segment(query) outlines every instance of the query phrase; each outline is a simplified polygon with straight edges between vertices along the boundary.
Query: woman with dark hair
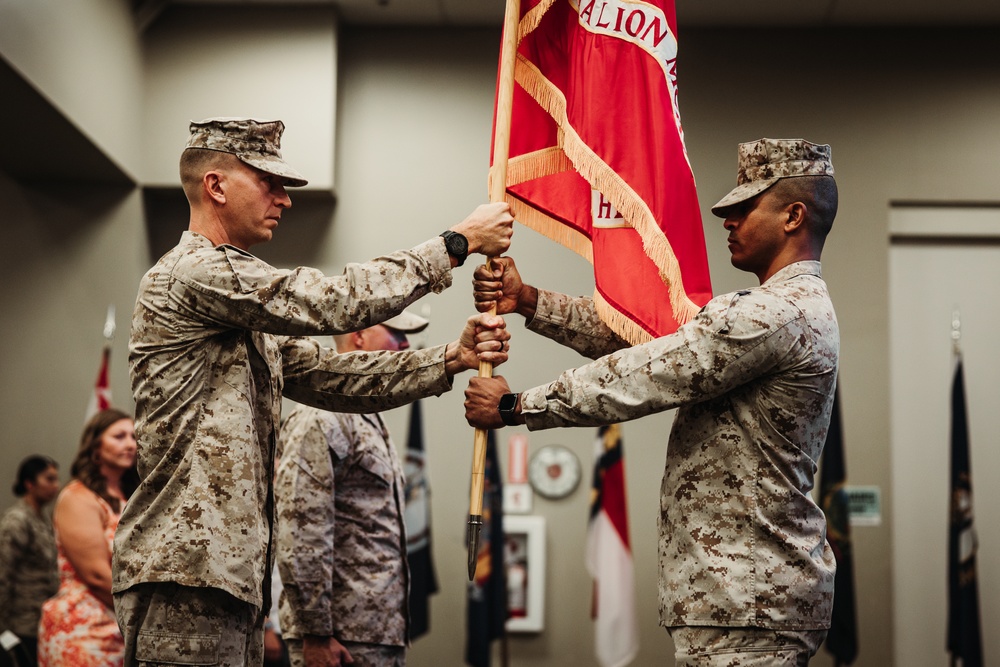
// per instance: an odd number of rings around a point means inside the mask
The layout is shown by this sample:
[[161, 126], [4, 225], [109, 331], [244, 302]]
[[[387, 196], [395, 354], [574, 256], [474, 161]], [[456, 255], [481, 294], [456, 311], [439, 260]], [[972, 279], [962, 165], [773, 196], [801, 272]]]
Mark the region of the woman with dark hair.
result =
[[138, 484], [138, 475], [135, 467], [136, 449], [133, 419], [127, 413], [111, 408], [97, 413], [85, 426], [79, 449], [71, 469], [73, 479], [59, 495], [53, 517], [59, 554], [60, 585], [58, 594], [43, 605], [38, 642], [38, 658], [40, 667], [115, 667], [123, 664], [123, 640], [113, 613], [111, 560], [113, 537], [124, 505]]
[[41, 455], [33, 455], [24, 459], [19, 465], [13, 491], [20, 500], [4, 514], [0, 522], [0, 630], [10, 630], [19, 638], [31, 665], [35, 664], [38, 627], [42, 603], [58, 591], [59, 583], [56, 561], [56, 548], [51, 519], [43, 511], [44, 506], [51, 502], [59, 492], [58, 464], [52, 459]]

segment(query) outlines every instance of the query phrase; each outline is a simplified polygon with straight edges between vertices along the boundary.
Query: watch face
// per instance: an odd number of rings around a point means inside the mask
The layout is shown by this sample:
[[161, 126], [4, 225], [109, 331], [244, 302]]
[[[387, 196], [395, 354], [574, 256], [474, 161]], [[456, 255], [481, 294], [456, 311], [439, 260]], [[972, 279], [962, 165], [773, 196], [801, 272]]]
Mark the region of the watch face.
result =
[[464, 256], [468, 254], [468, 241], [463, 235], [456, 233], [451, 233], [446, 238], [446, 244], [449, 251], [451, 253], [458, 256]]
[[545, 497], [555, 499], [566, 497], [575, 490], [581, 480], [581, 466], [578, 457], [569, 449], [563, 446], [555, 445], [550, 445], [541, 448], [530, 461], [528, 473], [529, 481], [536, 492]]
[[509, 393], [501, 396], [498, 406], [499, 411], [513, 411], [516, 407], [518, 394]]

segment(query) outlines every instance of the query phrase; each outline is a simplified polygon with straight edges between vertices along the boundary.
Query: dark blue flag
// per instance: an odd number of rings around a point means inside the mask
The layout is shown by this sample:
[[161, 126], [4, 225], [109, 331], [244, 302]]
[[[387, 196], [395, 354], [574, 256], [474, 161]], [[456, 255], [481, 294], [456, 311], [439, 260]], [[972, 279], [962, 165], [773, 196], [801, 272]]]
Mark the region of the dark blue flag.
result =
[[410, 416], [405, 465], [405, 506], [404, 519], [407, 537], [407, 556], [410, 574], [409, 617], [409, 638], [413, 640], [429, 631], [429, 596], [438, 592], [438, 587], [432, 553], [430, 509], [430, 490], [425, 467], [425, 450], [423, 440], [422, 417], [420, 401], [412, 403]]
[[501, 479], [497, 455], [494, 432], [489, 430], [487, 440], [484, 475], [483, 518], [475, 577], [468, 583], [467, 618], [466, 663], [475, 667], [490, 667], [490, 645], [493, 640], [504, 636], [507, 617], [506, 580], [504, 569], [504, 540]]
[[982, 667], [982, 655], [976, 561], [977, 539], [973, 524], [971, 468], [962, 358], [958, 356], [956, 363], [951, 394], [951, 472], [949, 506], [948, 575], [948, 609], [947, 650], [961, 667]]
[[820, 489], [821, 505], [827, 520], [827, 538], [834, 552], [836, 560], [835, 590], [831, 624], [825, 643], [826, 649], [834, 658], [837, 665], [851, 665], [858, 655], [858, 639], [852, 549], [849, 518], [849, 504], [846, 489], [846, 473], [841, 418], [839, 386], [835, 393], [830, 426], [821, 459]]

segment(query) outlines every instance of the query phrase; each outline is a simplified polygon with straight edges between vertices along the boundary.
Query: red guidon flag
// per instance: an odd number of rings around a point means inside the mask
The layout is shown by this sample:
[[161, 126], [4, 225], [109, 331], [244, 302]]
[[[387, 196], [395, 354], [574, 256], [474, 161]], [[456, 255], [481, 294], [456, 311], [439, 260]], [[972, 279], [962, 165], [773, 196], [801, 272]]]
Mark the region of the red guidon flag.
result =
[[677, 104], [676, 73], [676, 20], [673, 0], [634, 2], [622, 0], [521, 0], [506, 193], [519, 221], [581, 254], [593, 263], [595, 271], [595, 303], [604, 321], [632, 344], [673, 332], [712, 297], [700, 210], [693, 176], [687, 157]]
[[101, 363], [95, 383], [94, 390], [90, 398], [87, 409], [86, 418], [88, 420], [98, 412], [108, 409], [111, 405], [111, 391], [109, 381], [110, 345], [103, 348]]

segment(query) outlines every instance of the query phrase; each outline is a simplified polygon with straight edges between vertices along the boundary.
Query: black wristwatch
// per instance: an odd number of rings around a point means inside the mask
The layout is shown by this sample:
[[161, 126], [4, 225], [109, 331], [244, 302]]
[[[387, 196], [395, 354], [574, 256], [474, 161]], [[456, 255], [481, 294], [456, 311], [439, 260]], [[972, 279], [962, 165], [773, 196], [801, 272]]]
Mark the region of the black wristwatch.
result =
[[452, 256], [456, 258], [457, 262], [457, 266], [462, 266], [468, 255], [468, 242], [465, 236], [459, 233], [449, 230], [439, 234], [444, 239], [447, 251]]
[[515, 393], [509, 393], [501, 396], [498, 406], [498, 412], [504, 424], [508, 426], [514, 426], [518, 425], [516, 418], [515, 410], [518, 402], [519, 394]]

